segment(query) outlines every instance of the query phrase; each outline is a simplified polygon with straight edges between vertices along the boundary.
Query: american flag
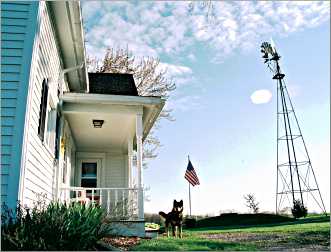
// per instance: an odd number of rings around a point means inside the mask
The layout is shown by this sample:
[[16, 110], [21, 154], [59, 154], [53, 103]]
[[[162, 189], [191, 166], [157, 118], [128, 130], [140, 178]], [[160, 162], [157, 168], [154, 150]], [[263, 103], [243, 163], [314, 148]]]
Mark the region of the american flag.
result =
[[200, 183], [196, 173], [190, 160], [189, 161], [185, 174], [184, 178], [193, 186], [198, 185], [200, 185]]

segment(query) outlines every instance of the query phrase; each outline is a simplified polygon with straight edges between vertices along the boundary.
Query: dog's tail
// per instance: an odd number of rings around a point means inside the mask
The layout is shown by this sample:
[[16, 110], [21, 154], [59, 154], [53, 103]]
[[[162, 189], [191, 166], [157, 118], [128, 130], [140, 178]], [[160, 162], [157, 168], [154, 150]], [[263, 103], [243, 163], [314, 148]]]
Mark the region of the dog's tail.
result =
[[161, 211], [160, 210], [159, 215], [165, 219], [167, 218], [167, 214]]

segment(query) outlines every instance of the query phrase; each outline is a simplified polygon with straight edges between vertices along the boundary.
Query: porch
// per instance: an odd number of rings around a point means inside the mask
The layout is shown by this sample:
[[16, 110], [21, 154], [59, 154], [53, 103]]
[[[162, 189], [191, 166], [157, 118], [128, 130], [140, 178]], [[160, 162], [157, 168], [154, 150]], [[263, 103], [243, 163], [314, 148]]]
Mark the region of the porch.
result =
[[65, 93], [62, 100], [63, 129], [61, 135], [61, 146], [59, 162], [63, 168], [59, 168], [58, 197], [61, 201], [70, 202], [76, 201], [87, 204], [100, 204], [105, 210], [110, 220], [117, 221], [144, 221], [144, 198], [143, 185], [142, 162], [143, 143], [160, 112], [165, 101], [157, 97], [147, 97], [116, 95], [88, 94], [76, 93]]

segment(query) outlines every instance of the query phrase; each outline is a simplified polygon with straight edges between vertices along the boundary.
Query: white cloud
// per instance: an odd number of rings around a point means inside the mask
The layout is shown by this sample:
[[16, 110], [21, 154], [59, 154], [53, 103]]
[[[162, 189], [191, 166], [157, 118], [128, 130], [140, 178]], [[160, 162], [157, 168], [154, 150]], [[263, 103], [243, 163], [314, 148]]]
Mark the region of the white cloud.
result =
[[86, 33], [88, 54], [99, 57], [106, 47], [128, 47], [136, 56], [158, 56], [165, 54], [174, 58], [184, 52], [188, 55], [193, 44], [198, 41], [202, 41], [215, 50], [215, 59], [222, 60], [235, 50], [250, 50], [258, 45], [261, 40], [275, 35], [284, 36], [303, 29], [315, 27], [330, 19], [330, 1], [309, 1], [305, 2], [289, 1], [225, 2], [227, 1], [213, 2], [213, 18], [207, 18], [205, 9], [196, 6], [190, 14], [189, 9], [189, 3], [177, 1], [166, 2], [162, 1], [132, 3], [134, 2], [108, 1], [85, 1], [83, 5], [83, 15], [87, 29]]
[[193, 53], [189, 53], [187, 56], [187, 58], [191, 60], [193, 62], [195, 62], [197, 60], [195, 55]]
[[192, 70], [188, 67], [179, 65], [175, 65], [166, 63], [160, 63], [160, 66], [162, 70], [167, 70], [168, 74], [172, 75], [170, 76], [175, 76], [188, 74], [192, 74]]
[[203, 107], [203, 105], [199, 96], [193, 95], [192, 96], [188, 95], [189, 96], [186, 96], [178, 98], [174, 98], [167, 101], [166, 106], [167, 109], [171, 109], [175, 111], [175, 112], [178, 111], [185, 112], [199, 109]]
[[162, 61], [159, 65], [159, 70], [162, 71], [166, 71], [167, 77], [174, 80], [177, 86], [178, 86], [189, 83], [189, 81], [192, 81], [193, 79], [193, 73], [192, 69], [186, 66], [170, 64], [168, 63], [162, 63]]
[[252, 94], [250, 98], [251, 98], [252, 103], [257, 104], [262, 104], [270, 102], [271, 98], [272, 98], [272, 94], [269, 90], [261, 89], [262, 90], [257, 90]]

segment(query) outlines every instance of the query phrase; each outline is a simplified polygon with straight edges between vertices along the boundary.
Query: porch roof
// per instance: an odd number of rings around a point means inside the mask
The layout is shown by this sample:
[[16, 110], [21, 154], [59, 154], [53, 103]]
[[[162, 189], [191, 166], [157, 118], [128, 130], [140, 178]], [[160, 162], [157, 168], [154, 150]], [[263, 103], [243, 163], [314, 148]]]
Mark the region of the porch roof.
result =
[[[107, 148], [106, 135], [108, 141], [118, 145], [121, 143], [123, 149], [127, 147], [127, 139], [134, 136], [135, 132], [135, 116], [139, 113], [143, 115], [143, 140], [146, 138], [165, 104], [165, 100], [159, 97], [148, 97], [136, 96], [114, 95], [98, 94], [84, 93], [65, 93], [62, 98], [62, 112], [67, 118], [71, 126], [75, 140], [79, 142], [81, 139], [82, 144], [93, 143], [100, 148]], [[105, 125], [104, 129], [93, 129], [91, 119], [101, 119], [105, 118]], [[106, 124], [107, 118], [111, 124]]]
[[135, 84], [134, 79], [132, 74], [116, 73], [88, 73], [90, 90], [89, 91], [90, 93], [99, 94], [122, 95], [134, 96], [138, 96], [138, 92]]

